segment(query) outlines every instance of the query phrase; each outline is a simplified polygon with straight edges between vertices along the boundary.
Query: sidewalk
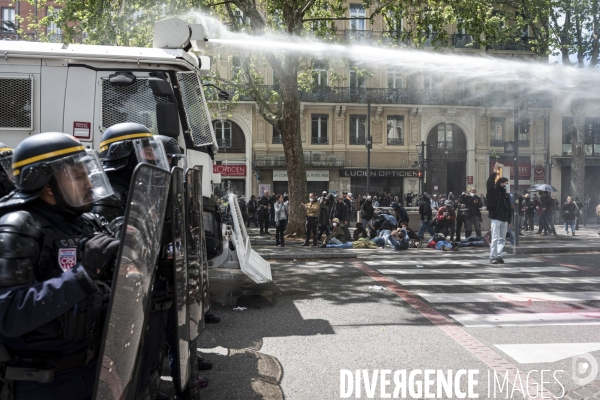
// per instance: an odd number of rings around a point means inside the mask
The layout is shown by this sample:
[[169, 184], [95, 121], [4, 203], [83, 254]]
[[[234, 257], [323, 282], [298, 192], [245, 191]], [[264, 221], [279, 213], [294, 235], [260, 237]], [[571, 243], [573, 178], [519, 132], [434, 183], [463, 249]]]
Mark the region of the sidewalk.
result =
[[[270, 229], [271, 234], [260, 236], [257, 228], [249, 228], [248, 232], [251, 238], [251, 244], [253, 249], [264, 258], [268, 260], [307, 260], [346, 259], [370, 257], [380, 252], [390, 252], [394, 250], [388, 249], [331, 249], [315, 247], [302, 247], [304, 239], [292, 238], [285, 238], [285, 247], [275, 247], [274, 229]], [[531, 232], [525, 232], [525, 236], [519, 236], [519, 246], [507, 245], [504, 250], [507, 254], [538, 254], [561, 253], [576, 253], [600, 251], [600, 237], [597, 233], [599, 226], [595, 225], [581, 226], [574, 236], [566, 235], [562, 225], [556, 225], [558, 237], [537, 235], [537, 231]], [[433, 254], [434, 250], [423, 247], [419, 249], [411, 249], [397, 253], [403, 257], [413, 255]], [[482, 253], [489, 252], [488, 248], [461, 248], [460, 253]], [[430, 237], [426, 233], [423, 246]]]

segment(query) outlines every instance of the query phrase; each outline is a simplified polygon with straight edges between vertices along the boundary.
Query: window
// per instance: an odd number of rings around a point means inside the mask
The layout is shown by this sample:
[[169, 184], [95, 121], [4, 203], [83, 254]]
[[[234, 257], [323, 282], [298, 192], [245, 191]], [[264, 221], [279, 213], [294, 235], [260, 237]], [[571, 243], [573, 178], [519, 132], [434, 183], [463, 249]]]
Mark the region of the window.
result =
[[[49, 25], [47, 27], [47, 34], [52, 35], [58, 36], [62, 34], [62, 30], [57, 26], [55, 21], [50, 21]], [[60, 8], [56, 8], [49, 6], [47, 9], [47, 16], [54, 18], [57, 18], [60, 11]]]
[[350, 88], [357, 89], [362, 89], [366, 87], [366, 79], [364, 74], [360, 74], [358, 70], [354, 67], [353, 66], [350, 70]]
[[232, 64], [232, 78], [234, 78], [238, 77], [241, 73], [241, 61], [239, 56], [234, 56], [231, 58]]
[[272, 127], [272, 144], [282, 144], [282, 137], [281, 132], [276, 129], [275, 127]]
[[439, 77], [435, 74], [430, 72], [425, 72], [424, 75], [424, 89], [427, 90], [439, 90], [440, 88], [440, 81]]
[[585, 151], [586, 155], [591, 156], [600, 156], [600, 118], [586, 118], [585, 123], [585, 135], [584, 139], [585, 143]]
[[313, 63], [313, 68], [312, 72], [313, 78], [313, 85], [321, 87], [327, 86], [328, 82], [328, 75], [327, 66], [326, 62], [318, 60], [314, 60]]
[[0, 28], [6, 29], [6, 30], [10, 32], [14, 32], [16, 27], [15, 10], [14, 8], [2, 8], [1, 11], [1, 20]]
[[219, 120], [214, 123], [215, 134], [217, 141], [217, 143], [220, 148], [224, 148], [231, 147], [232, 126], [230, 121], [219, 121]]
[[356, 145], [366, 144], [366, 115], [350, 115], [350, 131], [349, 135], [350, 143]]
[[504, 141], [505, 125], [505, 118], [490, 118], [490, 146], [494, 147], [498, 147], [498, 146], [502, 147], [503, 152]]
[[573, 117], [562, 117], [562, 155], [572, 155], [572, 138], [570, 130], [574, 123]]
[[453, 124], [445, 124], [443, 123], [438, 125], [438, 149], [444, 150], [450, 150], [454, 147], [452, 145], [453, 135]]
[[[362, 4], [350, 4], [350, 18], [366, 18], [366, 11]], [[350, 20], [350, 30], [366, 30], [366, 19], [356, 19], [354, 20]]]
[[328, 114], [311, 114], [311, 144], [328, 144]]
[[403, 73], [402, 69], [398, 67], [394, 68], [395, 67], [389, 67], [387, 73], [387, 84], [389, 89], [399, 89], [403, 88]]
[[391, 11], [388, 11], [386, 18], [385, 17], [388, 27], [388, 31], [399, 33], [403, 30], [403, 25], [402, 14], [398, 15], [398, 14]]
[[404, 145], [404, 137], [403, 130], [404, 116], [388, 116], [387, 121], [387, 145]]

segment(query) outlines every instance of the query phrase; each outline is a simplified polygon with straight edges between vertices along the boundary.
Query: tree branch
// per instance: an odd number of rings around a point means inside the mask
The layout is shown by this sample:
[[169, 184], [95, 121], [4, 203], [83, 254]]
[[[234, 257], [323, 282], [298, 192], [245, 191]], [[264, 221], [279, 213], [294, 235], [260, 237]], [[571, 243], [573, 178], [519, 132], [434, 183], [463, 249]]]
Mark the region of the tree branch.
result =
[[323, 20], [368, 20], [371, 18], [369, 17], [322, 17], [320, 18], [307, 18], [302, 20], [302, 22], [312, 21]]

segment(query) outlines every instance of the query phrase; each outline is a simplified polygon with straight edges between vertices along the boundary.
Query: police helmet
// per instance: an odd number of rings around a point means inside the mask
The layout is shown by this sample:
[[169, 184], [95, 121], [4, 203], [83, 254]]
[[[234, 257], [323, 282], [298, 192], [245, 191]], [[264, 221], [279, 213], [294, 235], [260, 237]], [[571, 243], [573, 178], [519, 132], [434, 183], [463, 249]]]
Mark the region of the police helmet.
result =
[[168, 160], [171, 167], [181, 167], [185, 171], [187, 168], [187, 162], [184, 154], [182, 154], [181, 149], [176, 139], [168, 136], [162, 135], [155, 135], [155, 138], [158, 138], [162, 143]]
[[117, 171], [126, 168], [133, 161], [135, 166], [139, 163], [146, 163], [155, 165], [166, 170], [170, 170], [162, 140], [155, 139], [155, 138], [147, 127], [141, 124], [128, 122], [116, 124], [110, 127], [103, 133], [100, 145], [100, 156], [104, 167], [107, 172]]
[[452, 207], [454, 206], [454, 202], [451, 200], [446, 200], [444, 204], [447, 207]]
[[[4, 143], [0, 142], [0, 175], [5, 174], [7, 178], [14, 182], [14, 177], [12, 171], [12, 163], [13, 149]], [[0, 180], [2, 180], [1, 176]]]
[[65, 204], [72, 207], [81, 207], [112, 195], [113, 191], [103, 170], [96, 152], [86, 148], [74, 137], [65, 133], [53, 132], [39, 134], [26, 138], [15, 148], [12, 157], [12, 169], [18, 194], [17, 198], [24, 202], [38, 198], [46, 185], [50, 184], [55, 199], [58, 205]]

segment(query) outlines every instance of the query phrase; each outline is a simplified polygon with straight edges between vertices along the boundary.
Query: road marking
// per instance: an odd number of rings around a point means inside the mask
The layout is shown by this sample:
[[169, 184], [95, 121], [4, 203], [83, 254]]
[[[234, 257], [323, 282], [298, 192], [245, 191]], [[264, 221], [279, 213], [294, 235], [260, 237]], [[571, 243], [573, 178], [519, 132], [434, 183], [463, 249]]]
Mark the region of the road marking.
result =
[[508, 361], [492, 349], [483, 344], [452, 321], [444, 316], [427, 304], [420, 298], [389, 278], [370, 268], [360, 261], [352, 261], [354, 266], [370, 277], [384, 286], [408, 303], [412, 307], [435, 325], [464, 348], [486, 364], [490, 368], [500, 375], [506, 374], [510, 382], [514, 382], [518, 377], [528, 391], [527, 393], [540, 393], [535, 399], [541, 399], [556, 398], [553, 394], [543, 387], [539, 390], [540, 384]]
[[386, 275], [399, 274], [409, 275], [418, 274], [477, 274], [482, 273], [498, 274], [533, 273], [556, 272], [577, 272], [570, 268], [559, 266], [550, 266], [546, 267], [494, 267], [472, 268], [457, 268], [435, 269], [425, 269], [421, 270], [409, 269], [378, 269], [379, 272]]
[[592, 311], [588, 312], [568, 313], [517, 313], [495, 314], [450, 314], [451, 317], [466, 327], [479, 327], [483, 328], [505, 326], [540, 326], [573, 325], [600, 325], [600, 311]]
[[507, 292], [497, 293], [428, 293], [418, 292], [417, 294], [422, 297], [430, 303], [478, 303], [501, 302], [540, 302], [544, 301], [553, 302], [588, 301], [600, 300], [600, 292], [521, 292], [511, 293]]
[[[489, 257], [477, 258], [473, 257], [467, 260], [451, 259], [442, 259], [438, 258], [430, 260], [414, 259], [407, 260], [403, 259], [384, 260], [374, 261], [363, 261], [366, 265], [373, 266], [392, 265], [397, 266], [414, 265], [414, 263], [425, 264], [429, 266], [438, 266], [451, 264], [454, 265], [462, 265], [464, 266], [469, 265], [490, 264]], [[505, 264], [541, 263], [541, 260], [532, 258], [524, 258], [522, 259], [505, 259]]]
[[510, 344], [494, 345], [499, 349], [521, 364], [542, 363], [548, 363], [555, 362], [582, 354], [600, 350], [600, 343], [549, 343], [547, 344]]
[[495, 279], [491, 278], [453, 279], [425, 279], [403, 280], [397, 279], [398, 283], [404, 286], [473, 286], [494, 285], [501, 286], [524, 285], [557, 284], [596, 284], [600, 283], [600, 277], [536, 277], [532, 278], [501, 278]]

